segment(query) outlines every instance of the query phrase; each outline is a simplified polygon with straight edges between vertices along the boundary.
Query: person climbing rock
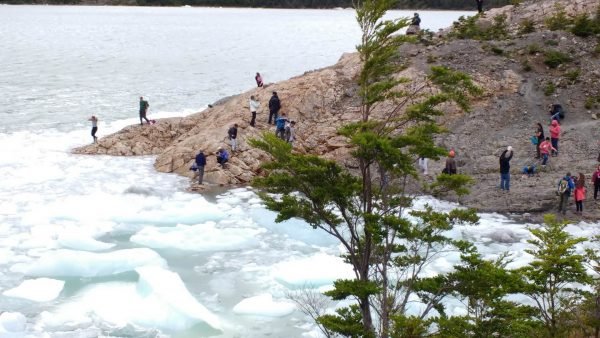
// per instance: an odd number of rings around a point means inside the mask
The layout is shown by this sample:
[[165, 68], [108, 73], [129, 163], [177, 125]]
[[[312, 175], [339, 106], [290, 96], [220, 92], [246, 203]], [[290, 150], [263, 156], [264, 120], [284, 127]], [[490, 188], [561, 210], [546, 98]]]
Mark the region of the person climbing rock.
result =
[[452, 175], [457, 173], [457, 167], [455, 159], [455, 153], [454, 149], [451, 149], [449, 153], [445, 163], [445, 167], [442, 172], [443, 173], [447, 174]]
[[530, 164], [525, 166], [524, 166], [522, 170], [522, 174], [523, 174], [522, 178], [526, 178], [535, 176], [536, 171], [536, 167], [534, 164]]
[[483, 0], [475, 0], [477, 4], [478, 13], [483, 13]]
[[546, 137], [545, 141], [540, 145], [540, 151], [542, 158], [542, 166], [546, 165], [548, 160], [550, 151], [556, 150], [552, 145], [549, 137]]
[[600, 165], [598, 165], [597, 169], [592, 175], [592, 182], [594, 186], [594, 200], [597, 200], [598, 196], [598, 192], [600, 191]]
[[237, 137], [238, 129], [238, 125], [237, 123], [228, 129], [228, 137], [230, 141], [231, 147], [232, 152], [235, 152], [237, 149]]
[[263, 87], [263, 81], [262, 77], [259, 72], [257, 72], [255, 78], [255, 82], [256, 80], [257, 87]]
[[563, 214], [566, 214], [568, 199], [570, 197], [571, 193], [575, 188], [574, 183], [569, 172], [567, 172], [565, 176], [558, 182], [557, 193], [559, 197], [559, 201], [558, 212]]
[[92, 122], [91, 136], [93, 137], [93, 143], [97, 143], [97, 137], [95, 136], [98, 129], [97, 125], [98, 123], [98, 118], [95, 116], [93, 115], [87, 120]]
[[504, 150], [500, 156], [499, 160], [501, 180], [500, 181], [500, 186], [501, 190], [510, 191], [510, 161], [513, 156], [512, 146], [508, 146], [506, 150]]
[[204, 170], [206, 163], [206, 159], [204, 154], [202, 150], [200, 150], [198, 154], [197, 154], [195, 158], [196, 168], [197, 171], [199, 176], [198, 179], [199, 184], [201, 185], [203, 184], [203, 180]]
[[257, 112], [260, 107], [260, 103], [259, 102], [255, 97], [256, 96], [251, 96], [249, 102], [249, 108], [251, 113], [251, 117], [250, 126], [252, 126], [254, 127], [256, 122], [256, 118]]
[[536, 157], [538, 160], [541, 156], [540, 151], [540, 146], [541, 144], [544, 140], [545, 139], [544, 134], [544, 130], [542, 124], [538, 122], [536, 126], [535, 138], [536, 137], [537, 138], [536, 151]]
[[276, 136], [282, 139], [283, 140], [285, 140], [285, 127], [288, 120], [285, 113], [282, 113], [281, 116], [276, 119]]
[[579, 175], [575, 185], [574, 195], [576, 206], [576, 212], [580, 214], [584, 213], [583, 212], [583, 202], [585, 199], [586, 192], [585, 181], [585, 177], [583, 173], [579, 173]]
[[552, 153], [552, 156], [558, 156], [559, 150], [559, 141], [561, 129], [560, 125], [557, 120], [552, 120], [551, 125], [549, 129], [551, 137], [551, 139], [552, 147], [555, 148]]
[[272, 120], [274, 125], [278, 117], [278, 113], [281, 108], [281, 103], [279, 98], [277, 92], [273, 91], [272, 96], [269, 101], [269, 105], [268, 103], [270, 113], [269, 114], [268, 124], [272, 124], [271, 123]]
[[149, 105], [148, 101], [144, 100], [143, 97], [140, 97], [139, 108], [140, 125], [143, 125], [143, 119], [145, 119], [148, 125], [150, 122], [146, 117], [149, 106]]
[[219, 148], [216, 154], [217, 159], [217, 163], [221, 165], [222, 168], [225, 168], [225, 164], [228, 162], [229, 156], [228, 152], [223, 148], [221, 148], [223, 147]]

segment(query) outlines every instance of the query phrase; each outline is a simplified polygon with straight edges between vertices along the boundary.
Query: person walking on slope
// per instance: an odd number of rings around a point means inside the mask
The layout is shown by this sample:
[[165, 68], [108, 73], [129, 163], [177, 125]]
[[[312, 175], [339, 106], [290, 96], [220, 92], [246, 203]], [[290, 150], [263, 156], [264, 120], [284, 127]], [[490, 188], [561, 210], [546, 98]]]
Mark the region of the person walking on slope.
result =
[[576, 212], [580, 214], [584, 213], [583, 212], [583, 202], [585, 199], [586, 192], [585, 183], [585, 177], [583, 173], [579, 173], [579, 176], [575, 185], [575, 189], [574, 194], [576, 206]]
[[198, 181], [201, 186], [203, 184], [203, 180], [204, 170], [206, 163], [206, 159], [204, 154], [202, 150], [200, 150], [200, 152], [196, 155], [195, 160], [196, 166], [198, 173], [199, 176]]
[[559, 150], [559, 145], [558, 147], [561, 128], [559, 122], [556, 120], [552, 120], [552, 121], [551, 125], [549, 129], [551, 138], [552, 147], [556, 149], [552, 152], [552, 156], [558, 156]]
[[292, 121], [286, 125], [285, 130], [285, 139], [293, 148], [293, 143], [295, 140], [295, 126], [296, 122], [294, 121]]
[[500, 177], [501, 175], [500, 186], [501, 190], [509, 191], [510, 187], [510, 161], [513, 156], [512, 146], [508, 146], [506, 150], [504, 150], [500, 156], [499, 160], [500, 168]]
[[274, 125], [278, 117], [278, 113], [281, 107], [281, 103], [279, 98], [277, 92], [273, 91], [272, 96], [269, 101], [269, 105], [268, 103], [270, 113], [269, 114], [268, 124], [272, 124], [271, 123], [272, 120]]
[[477, 4], [478, 12], [479, 13], [483, 13], [483, 0], [475, 0]]
[[228, 136], [230, 141], [231, 147], [232, 152], [235, 152], [237, 149], [237, 140], [238, 124], [234, 124], [233, 126], [229, 128], [228, 132]]
[[255, 78], [255, 82], [256, 80], [257, 87], [263, 87], [263, 83], [262, 76], [257, 71]]
[[288, 121], [288, 120], [285, 113], [282, 113], [281, 116], [276, 119], [276, 136], [282, 139], [283, 140], [285, 140], [285, 127]]
[[218, 164], [220, 164], [222, 168], [225, 168], [225, 164], [228, 162], [229, 156], [228, 152], [223, 148], [219, 148], [216, 154]]
[[442, 172], [443, 173], [447, 174], [452, 175], [457, 173], [457, 168], [455, 160], [455, 153], [454, 149], [451, 149], [449, 153], [445, 163], [445, 167]]
[[542, 124], [538, 122], [536, 128], [535, 137], [537, 138], [536, 151], [536, 159], [538, 159], [541, 157], [540, 150], [540, 146], [541, 144], [544, 140], [544, 130]]
[[139, 108], [140, 125], [143, 125], [143, 119], [145, 119], [148, 125], [150, 122], [147, 118], [146, 116], [149, 105], [148, 101], [144, 100], [143, 97], [140, 97]]
[[598, 165], [597, 169], [592, 175], [592, 182], [594, 186], [594, 200], [597, 200], [598, 196], [598, 191], [600, 191], [600, 165]]
[[559, 201], [558, 212], [566, 215], [568, 200], [569, 196], [570, 198], [571, 192], [575, 189], [574, 183], [569, 172], [567, 172], [565, 176], [558, 182], [557, 193], [559, 196]]
[[257, 112], [260, 107], [260, 104], [258, 100], [256, 100], [254, 96], [251, 96], [249, 102], [249, 108], [251, 113], [251, 117], [250, 126], [256, 127], [255, 126], [255, 124]]
[[556, 150], [552, 145], [549, 137], [546, 137], [545, 141], [540, 145], [540, 151], [542, 158], [542, 166], [546, 165], [548, 160], [550, 151], [552, 150]]
[[93, 115], [87, 120], [92, 122], [91, 136], [93, 137], [93, 143], [97, 143], [97, 137], [95, 136], [98, 129], [97, 125], [98, 121], [98, 118], [95, 116]]

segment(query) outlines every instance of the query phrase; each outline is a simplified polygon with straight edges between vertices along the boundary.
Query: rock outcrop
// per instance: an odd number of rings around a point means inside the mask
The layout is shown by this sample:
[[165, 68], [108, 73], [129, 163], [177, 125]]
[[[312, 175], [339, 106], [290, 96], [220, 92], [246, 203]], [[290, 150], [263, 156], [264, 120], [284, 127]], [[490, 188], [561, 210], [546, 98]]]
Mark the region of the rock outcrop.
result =
[[[397, 76], [408, 77], [419, 83], [425, 77], [430, 66], [442, 65], [468, 73], [485, 92], [481, 97], [474, 98], [473, 109], [465, 114], [449, 107], [446, 115], [440, 121], [451, 131], [437, 140], [441, 146], [456, 148], [460, 172], [472, 175], [476, 181], [471, 194], [462, 202], [485, 211], [514, 212], [540, 212], [552, 209], [555, 203], [555, 183], [567, 171], [590, 174], [595, 167], [598, 154], [597, 140], [599, 136], [597, 108], [587, 109], [587, 102], [600, 102], [600, 60], [596, 57], [597, 47], [596, 38], [580, 38], [566, 32], [552, 32], [543, 30], [502, 41], [488, 41], [437, 39], [430, 44], [406, 44], [400, 49], [409, 66]], [[98, 144], [75, 149], [74, 153], [122, 155], [158, 155], [154, 166], [161, 172], [172, 172], [191, 177], [193, 173], [188, 170], [196, 153], [201, 149], [212, 155], [220, 146], [227, 146], [227, 130], [234, 122], [239, 125], [239, 151], [234, 153], [227, 169], [221, 169], [213, 156], [208, 156], [205, 181], [220, 185], [249, 183], [260, 171], [260, 164], [267, 159], [266, 154], [248, 146], [247, 141], [260, 136], [264, 132], [274, 132], [274, 127], [266, 123], [268, 116], [267, 104], [272, 91], [277, 91], [282, 101], [282, 111], [297, 122], [297, 141], [294, 145], [295, 151], [321, 155], [352, 167], [348, 154], [349, 150], [345, 139], [335, 134], [338, 127], [360, 117], [356, 80], [360, 67], [360, 60], [356, 52], [343, 55], [335, 65], [222, 100], [202, 112], [181, 118], [160, 120], [156, 125], [130, 127], [101, 139]], [[535, 123], [542, 122], [548, 135], [549, 116], [546, 106], [552, 103], [560, 103], [567, 109], [567, 117], [563, 122], [563, 136], [560, 142], [560, 156], [551, 159], [546, 171], [533, 178], [522, 178], [517, 174], [524, 165], [538, 162], [533, 158], [535, 149], [528, 139], [533, 135]], [[528, 17], [541, 26], [544, 17], [552, 14], [553, 3], [563, 3], [568, 14], [596, 12], [597, 2], [581, 0], [535, 2], [517, 7], [510, 6], [489, 11], [482, 20], [492, 20], [495, 15], [506, 14], [512, 28]], [[510, 194], [499, 192], [498, 155], [509, 144], [516, 150], [512, 161], [513, 177]], [[547, 50], [556, 50], [568, 55], [572, 59], [551, 70], [544, 62]], [[250, 94], [258, 97], [262, 107], [258, 114], [256, 128], [249, 126], [250, 115], [248, 105]], [[433, 173], [441, 171], [443, 161], [429, 164]], [[600, 210], [593, 204], [590, 217], [600, 218]], [[554, 93], [548, 93], [548, 86], [553, 87]]]

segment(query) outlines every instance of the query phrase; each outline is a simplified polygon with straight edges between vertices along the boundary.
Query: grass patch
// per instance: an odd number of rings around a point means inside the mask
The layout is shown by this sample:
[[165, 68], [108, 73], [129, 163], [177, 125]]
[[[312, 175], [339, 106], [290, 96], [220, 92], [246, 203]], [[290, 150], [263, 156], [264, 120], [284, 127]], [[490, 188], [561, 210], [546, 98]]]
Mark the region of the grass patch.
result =
[[545, 55], [544, 64], [553, 69], [556, 68], [562, 64], [563, 64], [567, 63], [571, 61], [571, 58], [567, 55], [558, 51], [554, 50], [549, 51], [545, 52]]
[[565, 78], [572, 84], [576, 83], [581, 73], [581, 70], [577, 68], [568, 71], [564, 73]]
[[523, 61], [521, 65], [522, 65], [522, 70], [526, 72], [528, 72], [532, 71], [532, 66], [530, 65], [528, 60], [524, 60], [526, 61]]
[[597, 106], [596, 105], [598, 101], [597, 97], [589, 97], [585, 99], [584, 107], [589, 110], [593, 108]]
[[556, 91], [556, 87], [553, 82], [549, 82], [545, 85], [544, 90], [544, 94], [545, 96], [549, 96], [553, 95]]
[[568, 17], [566, 11], [562, 5], [557, 3], [555, 6], [555, 10], [554, 14], [546, 19], [545, 22], [547, 28], [553, 31], [560, 30], [566, 30], [569, 25], [572, 24], [572, 20]]
[[534, 55], [542, 52], [542, 50], [540, 46], [536, 44], [531, 44], [527, 46], [527, 53], [531, 55]]
[[504, 54], [504, 50], [500, 48], [495, 46], [491, 46], [491, 50], [494, 54], [498, 55], [502, 55]]
[[501, 14], [503, 15], [498, 15], [493, 18], [493, 22], [491, 26], [487, 28], [480, 26], [477, 22], [480, 16], [479, 15], [468, 17], [461, 16], [457, 21], [453, 23], [453, 28], [449, 35], [452, 37], [460, 39], [469, 39], [486, 41], [491, 40], [503, 40], [509, 38], [507, 19], [507, 15]]
[[518, 30], [518, 34], [522, 35], [535, 32], [535, 25], [532, 19], [524, 19], [519, 23]]

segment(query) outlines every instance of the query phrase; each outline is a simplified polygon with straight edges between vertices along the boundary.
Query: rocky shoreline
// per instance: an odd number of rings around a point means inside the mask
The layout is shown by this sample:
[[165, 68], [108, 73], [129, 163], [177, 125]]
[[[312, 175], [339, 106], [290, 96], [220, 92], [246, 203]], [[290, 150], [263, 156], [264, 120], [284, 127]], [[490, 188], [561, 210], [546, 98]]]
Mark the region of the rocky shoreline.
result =
[[[583, 0], [561, 1], [538, 2], [518, 7], [510, 6], [489, 11], [477, 24], [487, 26], [497, 14], [506, 14], [509, 29], [514, 31], [522, 20], [530, 20], [537, 26], [535, 32], [499, 41], [460, 40], [443, 37], [421, 43], [403, 45], [401, 52], [406, 58], [408, 67], [398, 75], [412, 79], [416, 84], [423, 79], [432, 65], [442, 65], [468, 73], [485, 92], [482, 96], [475, 98], [471, 112], [461, 113], [449, 107], [445, 116], [439, 121], [451, 131], [439, 138], [439, 145], [456, 150], [459, 172], [471, 175], [476, 180], [470, 195], [462, 199], [461, 203], [484, 212], [493, 212], [537, 215], [552, 211], [556, 207], [555, 184], [568, 170], [573, 174], [583, 172], [588, 178], [597, 166], [600, 134], [597, 107], [585, 108], [587, 99], [600, 95], [600, 61], [596, 55], [596, 37], [581, 38], [567, 32], [543, 30], [543, 21], [556, 2], [563, 3], [568, 14], [594, 13], [598, 5]], [[336, 128], [359, 117], [356, 78], [361, 64], [356, 52], [343, 55], [335, 65], [318, 70], [221, 100], [206, 110], [186, 117], [157, 120], [155, 125], [127, 127], [117, 133], [101, 138], [98, 143], [72, 150], [77, 154], [105, 154], [119, 156], [158, 155], [154, 166], [158, 171], [176, 173], [190, 178], [190, 191], [204, 190], [193, 182], [190, 166], [196, 153], [201, 149], [208, 153], [205, 180], [215, 186], [247, 184], [261, 172], [260, 164], [267, 159], [266, 154], [249, 146], [246, 142], [274, 129], [266, 123], [268, 116], [267, 103], [272, 91], [277, 91], [282, 102], [282, 111], [298, 122], [295, 151], [314, 154], [333, 159], [352, 169], [348, 154], [350, 150], [344, 138], [336, 134]], [[524, 165], [536, 163], [533, 157], [535, 150], [529, 139], [533, 134], [535, 122], [543, 123], [547, 135], [550, 118], [545, 107], [552, 103], [561, 103], [567, 110], [567, 117], [563, 122], [559, 156], [551, 159], [545, 171], [532, 178], [521, 178], [520, 171]], [[235, 123], [239, 124], [238, 151], [233, 155], [226, 170], [219, 167], [213, 154], [221, 146], [226, 145], [227, 129]], [[511, 163], [511, 192], [506, 194], [499, 190], [498, 155], [508, 144], [514, 148], [515, 154]], [[593, 188], [589, 182], [583, 220], [600, 220], [600, 203], [593, 202]], [[571, 62], [550, 69], [544, 62], [544, 52], [553, 49], [570, 55]], [[248, 98], [255, 95], [261, 103], [256, 128], [249, 126]], [[442, 172], [443, 160], [430, 162], [430, 173]], [[545, 92], [550, 83], [556, 89], [549, 96]]]

